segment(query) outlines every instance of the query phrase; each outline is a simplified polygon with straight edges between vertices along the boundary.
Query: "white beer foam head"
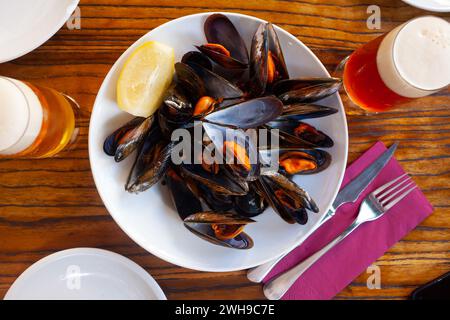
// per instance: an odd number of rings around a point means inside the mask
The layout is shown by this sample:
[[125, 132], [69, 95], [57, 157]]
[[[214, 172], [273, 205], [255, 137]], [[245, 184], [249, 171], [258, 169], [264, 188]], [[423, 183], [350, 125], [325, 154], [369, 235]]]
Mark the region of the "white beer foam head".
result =
[[25, 84], [16, 80], [4, 77], [0, 77], [0, 155], [8, 155], [17, 153], [23, 151], [31, 145], [39, 134], [43, 120], [43, 111], [39, 100], [35, 93]]
[[399, 95], [406, 97], [415, 98], [425, 96], [440, 90], [450, 84], [450, 24], [443, 19], [431, 16], [426, 16], [411, 20], [401, 25], [390, 32], [383, 40], [378, 50], [377, 57], [377, 65], [380, 76], [387, 87]]

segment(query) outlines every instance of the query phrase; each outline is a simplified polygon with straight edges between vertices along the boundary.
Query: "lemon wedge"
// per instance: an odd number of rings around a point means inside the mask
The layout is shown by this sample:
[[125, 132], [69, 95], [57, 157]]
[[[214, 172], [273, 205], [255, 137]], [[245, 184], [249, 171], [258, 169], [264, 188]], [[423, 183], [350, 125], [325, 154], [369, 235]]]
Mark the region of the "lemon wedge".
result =
[[135, 116], [147, 117], [153, 114], [160, 106], [165, 93], [172, 82], [174, 71], [174, 66], [175, 56], [173, 48], [159, 42], [154, 41], [150, 41], [141, 45], [133, 51], [126, 61], [120, 74], [117, 84], [117, 102], [120, 109]]

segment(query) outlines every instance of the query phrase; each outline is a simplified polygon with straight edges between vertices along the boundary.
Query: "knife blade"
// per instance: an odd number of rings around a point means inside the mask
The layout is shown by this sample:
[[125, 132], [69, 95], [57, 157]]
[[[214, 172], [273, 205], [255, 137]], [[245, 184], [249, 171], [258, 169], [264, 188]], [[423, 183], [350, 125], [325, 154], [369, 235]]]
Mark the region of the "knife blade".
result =
[[335, 212], [342, 204], [355, 202], [366, 188], [370, 184], [389, 161], [396, 150], [398, 146], [398, 142], [396, 142], [379, 157], [368, 167], [362, 171], [359, 175], [344, 187], [338, 194], [332, 205], [332, 207], [330, 210]]
[[[337, 209], [342, 205], [346, 203], [353, 203], [358, 199], [360, 195], [375, 178], [389, 161], [396, 150], [399, 142], [396, 142], [370, 165], [366, 168], [354, 179], [343, 188], [338, 194], [331, 207], [325, 215], [301, 240], [298, 245], [306, 239], [318, 229], [327, 221], [334, 216]], [[256, 283], [260, 283], [280, 260], [290, 252], [286, 252], [275, 259], [249, 270], [247, 276], [249, 280]]]

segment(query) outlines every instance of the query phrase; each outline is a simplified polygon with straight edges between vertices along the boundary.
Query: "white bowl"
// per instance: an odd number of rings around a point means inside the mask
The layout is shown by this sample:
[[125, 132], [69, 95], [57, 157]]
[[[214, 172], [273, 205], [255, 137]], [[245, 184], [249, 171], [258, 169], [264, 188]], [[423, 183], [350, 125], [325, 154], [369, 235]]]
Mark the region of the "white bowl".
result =
[[15, 0], [13, 1], [0, 1], [0, 63], [15, 59], [30, 52], [40, 46], [56, 33], [65, 23], [74, 11], [80, 0]]
[[[134, 43], [116, 62], [106, 77], [97, 96], [91, 118], [89, 138], [89, 150], [92, 172], [100, 195], [109, 212], [122, 229], [138, 244], [153, 254], [176, 265], [203, 271], [232, 271], [245, 269], [264, 263], [293, 248], [312, 226], [317, 223], [329, 208], [337, 193], [342, 180], [346, 164], [348, 145], [347, 126], [343, 107], [338, 94], [322, 102], [340, 109], [336, 115], [307, 121], [329, 134], [335, 142], [335, 146], [328, 150], [333, 158], [332, 163], [328, 169], [316, 175], [296, 177], [296, 181], [307, 190], [316, 201], [320, 209], [320, 214], [310, 213], [307, 225], [289, 225], [270, 209], [256, 218], [258, 222], [246, 227], [246, 231], [256, 243], [252, 249], [244, 251], [222, 247], [208, 243], [189, 232], [183, 225], [174, 208], [168, 189], [160, 184], [139, 195], [129, 194], [123, 189], [134, 159], [133, 155], [118, 165], [114, 160], [103, 153], [102, 146], [106, 137], [131, 117], [118, 109], [116, 102], [116, 83], [118, 75], [127, 56], [138, 46], [145, 41], [152, 40], [160, 41], [175, 48], [177, 62], [183, 54], [206, 41], [203, 32], [203, 22], [212, 13], [203, 13], [183, 17], [169, 22], [153, 30]], [[313, 53], [302, 43], [284, 30], [276, 27], [291, 76], [329, 76], [325, 68]], [[241, 14], [225, 13], [234, 23], [248, 45], [258, 26], [263, 20]]]

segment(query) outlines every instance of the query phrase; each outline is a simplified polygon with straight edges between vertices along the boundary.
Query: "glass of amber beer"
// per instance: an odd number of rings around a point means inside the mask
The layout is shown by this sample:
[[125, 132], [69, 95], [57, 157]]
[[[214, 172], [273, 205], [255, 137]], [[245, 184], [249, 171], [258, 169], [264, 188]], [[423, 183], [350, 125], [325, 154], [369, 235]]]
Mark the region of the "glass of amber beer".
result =
[[382, 112], [401, 105], [413, 99], [429, 95], [441, 90], [450, 84], [450, 25], [446, 20], [432, 16], [426, 16], [413, 19], [397, 27], [388, 33], [377, 38], [359, 48], [343, 61], [338, 68], [342, 73], [345, 92], [353, 104], [369, 112]]
[[5, 77], [0, 77], [0, 158], [47, 158], [55, 155], [69, 146], [75, 139], [78, 132], [77, 123], [78, 105], [72, 98], [52, 89]]

